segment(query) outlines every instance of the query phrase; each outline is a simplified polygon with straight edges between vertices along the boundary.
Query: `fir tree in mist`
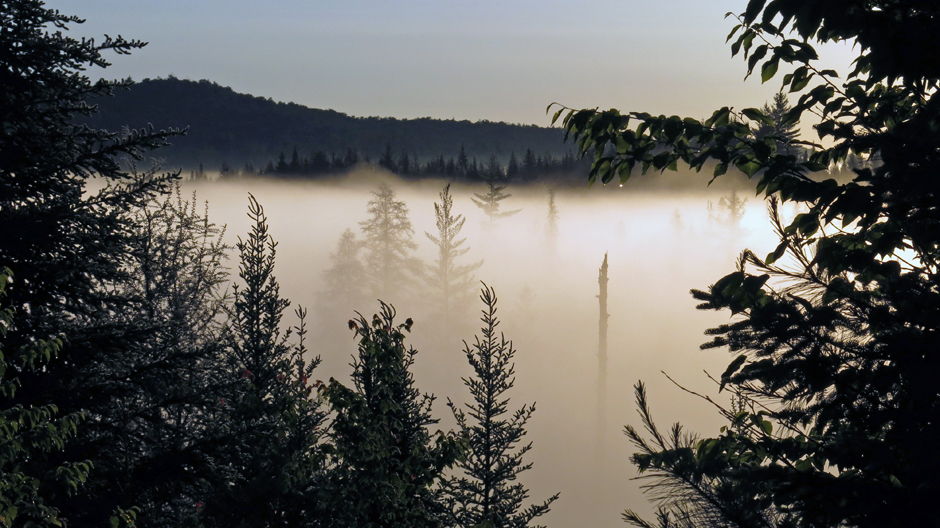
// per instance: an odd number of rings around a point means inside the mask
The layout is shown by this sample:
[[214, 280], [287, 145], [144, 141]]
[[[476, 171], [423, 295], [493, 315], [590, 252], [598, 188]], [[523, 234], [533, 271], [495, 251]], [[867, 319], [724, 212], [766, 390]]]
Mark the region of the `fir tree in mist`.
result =
[[370, 321], [363, 317], [348, 323], [359, 339], [358, 354], [353, 361], [352, 388], [347, 387], [332, 378], [320, 389], [335, 416], [329, 433], [331, 442], [328, 448], [332, 466], [329, 479], [322, 491], [331, 513], [331, 526], [377, 527], [442, 528], [445, 510], [437, 484], [461, 454], [460, 443], [452, 433], [432, 433], [427, 429], [439, 421], [431, 417], [433, 396], [421, 393], [415, 386], [411, 371], [417, 350], [405, 344], [405, 332], [411, 332], [412, 319], [396, 324], [394, 308], [382, 302], [379, 312]]
[[519, 213], [521, 209], [506, 211], [500, 211], [500, 206], [502, 201], [511, 197], [513, 195], [503, 192], [507, 186], [497, 184], [502, 178], [492, 177], [486, 179], [488, 190], [485, 194], [474, 193], [475, 198], [471, 198], [474, 204], [478, 206], [488, 217], [490, 221], [490, 226], [494, 225], [497, 219], [511, 216]]
[[190, 178], [189, 176], [190, 181], [208, 181], [208, 176], [204, 169], [203, 165], [204, 164], [200, 163], [195, 171], [190, 171]]
[[792, 108], [785, 92], [780, 91], [775, 94], [772, 102], [764, 104], [761, 109], [762, 113], [769, 118], [771, 124], [762, 124], [754, 133], [756, 138], [772, 137], [778, 153], [783, 154], [795, 155], [803, 149], [792, 144], [799, 134], [798, 121], [790, 123], [785, 118]]
[[726, 229], [731, 237], [735, 237], [740, 233], [741, 227], [741, 221], [746, 211], [746, 204], [747, 200], [739, 195], [736, 190], [732, 190], [730, 194], [720, 197], [716, 208], [710, 200], [708, 204], [709, 221], [719, 225]]
[[557, 242], [558, 230], [558, 210], [555, 202], [556, 190], [553, 186], [547, 189], [548, 197], [548, 207], [546, 219], [546, 234], [550, 245], [552, 246]]
[[734, 229], [739, 229], [741, 221], [745, 212], [746, 199], [742, 198], [737, 193], [735, 189], [730, 194], [719, 199], [719, 208], [727, 213], [726, 223]]
[[489, 526], [495, 528], [528, 528], [532, 520], [550, 511], [550, 505], [560, 496], [556, 494], [542, 502], [527, 506], [523, 504], [529, 496], [528, 490], [518, 479], [521, 473], [531, 468], [533, 464], [524, 462], [523, 458], [531, 449], [532, 443], [522, 444], [526, 425], [535, 411], [535, 404], [525, 405], [514, 411], [510, 411], [508, 392], [514, 385], [515, 375], [513, 359], [515, 351], [503, 334], [497, 335], [497, 297], [494, 290], [484, 284], [480, 297], [484, 304], [481, 333], [472, 347], [465, 342], [464, 352], [474, 372], [474, 377], [463, 379], [473, 400], [462, 410], [449, 401], [460, 430], [468, 439], [469, 447], [464, 459], [458, 464], [465, 476], [450, 478], [445, 488], [451, 509], [452, 524], [465, 528]]
[[227, 162], [223, 161], [220, 166], [219, 173], [219, 180], [223, 181], [237, 178], [239, 174], [238, 173], [237, 169], [229, 165]]
[[472, 295], [474, 278], [472, 273], [483, 264], [482, 260], [474, 263], [463, 265], [456, 264], [457, 259], [469, 252], [469, 247], [462, 247], [467, 239], [458, 237], [466, 220], [462, 215], [452, 215], [453, 199], [450, 193], [450, 183], [440, 193], [441, 203], [434, 203], [437, 231], [436, 235], [425, 232], [426, 237], [438, 247], [438, 257], [434, 265], [429, 265], [426, 277], [429, 286], [433, 292], [433, 302], [443, 321], [443, 334], [447, 336], [453, 322], [462, 319]]
[[470, 170], [469, 158], [466, 153], [464, 145], [462, 144], [458, 155], [456, 164], [456, 168], [459, 174], [463, 175], [467, 175]]
[[409, 175], [416, 171], [414, 170], [417, 164], [412, 164], [411, 160], [407, 151], [402, 151], [398, 158], [397, 167], [397, 173], [401, 175]]
[[[368, 285], [366, 270], [358, 256], [365, 243], [358, 239], [353, 229], [347, 228], [342, 234], [337, 244], [335, 252], [330, 255], [332, 266], [324, 272], [326, 288], [320, 295], [321, 311], [327, 319], [334, 319], [337, 314], [349, 313], [364, 302], [367, 298], [366, 292]], [[347, 317], [340, 315], [343, 319]]]
[[277, 244], [268, 232], [267, 218], [262, 207], [254, 197], [249, 194], [249, 210], [248, 215], [252, 222], [251, 232], [245, 240], [239, 239], [236, 245], [240, 257], [239, 276], [244, 286], [235, 286], [233, 331], [234, 337], [233, 348], [234, 356], [244, 378], [255, 381], [250, 384], [258, 399], [263, 400], [272, 393], [277, 374], [281, 372], [284, 360], [288, 355], [287, 335], [282, 335], [280, 324], [283, 312], [289, 305], [289, 301], [281, 297], [278, 283], [274, 275], [274, 270]]
[[491, 154], [488, 160], [483, 171], [483, 175], [485, 179], [494, 181], [505, 180], [506, 175], [496, 154]]
[[274, 166], [274, 173], [281, 175], [285, 175], [290, 173], [290, 165], [283, 151], [279, 153], [278, 160]]
[[515, 152], [511, 152], [506, 171], [506, 178], [511, 181], [520, 174], [520, 168], [517, 159], [515, 155]]
[[379, 158], [378, 165], [392, 172], [396, 172], [398, 168], [394, 155], [392, 148], [391, 143], [386, 143], [385, 151], [380, 159]]
[[523, 175], [529, 178], [533, 177], [536, 173], [538, 169], [538, 163], [535, 155], [531, 149], [527, 149], [525, 154], [523, 160], [521, 171]]
[[414, 229], [408, 215], [408, 208], [404, 202], [396, 199], [396, 192], [383, 183], [373, 193], [368, 205], [369, 218], [360, 224], [364, 237], [366, 270], [373, 287], [373, 292], [378, 298], [389, 301], [396, 300], [409, 293], [417, 278], [422, 275], [421, 262], [411, 254], [418, 246], [412, 239]]
[[291, 332], [280, 331], [281, 318], [290, 301], [281, 297], [274, 271], [277, 244], [268, 232], [267, 219], [262, 206], [249, 194], [249, 217], [253, 224], [247, 239], [238, 241], [240, 287], [235, 286], [232, 327], [231, 376], [233, 387], [231, 410], [226, 427], [231, 431], [223, 460], [229, 475], [227, 483], [207, 502], [203, 516], [226, 526], [297, 526], [300, 522], [309, 523], [315, 515], [307, 493], [311, 483], [320, 473], [322, 453], [316, 448], [319, 436], [318, 429], [325, 417], [312, 393], [308, 379], [319, 362], [319, 356], [308, 362], [305, 357], [305, 310], [297, 309], [299, 344], [293, 347], [287, 343]]

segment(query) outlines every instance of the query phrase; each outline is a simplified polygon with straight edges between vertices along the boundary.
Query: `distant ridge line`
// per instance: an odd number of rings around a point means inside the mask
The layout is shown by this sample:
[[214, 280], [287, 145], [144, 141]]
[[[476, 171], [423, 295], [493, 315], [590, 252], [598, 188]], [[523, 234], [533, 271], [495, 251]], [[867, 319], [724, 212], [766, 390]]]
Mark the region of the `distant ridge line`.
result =
[[247, 163], [261, 168], [282, 154], [290, 156], [295, 148], [303, 156], [309, 156], [316, 151], [341, 154], [351, 149], [374, 161], [379, 159], [389, 146], [396, 154], [405, 153], [417, 160], [422, 161], [442, 156], [446, 158], [458, 156], [462, 146], [467, 156], [483, 164], [494, 154], [504, 166], [513, 152], [519, 160], [530, 149], [535, 155], [559, 158], [571, 154], [574, 145], [563, 142], [563, 132], [559, 129], [482, 120], [477, 122], [424, 118], [406, 119], [375, 117], [353, 117], [337, 111], [311, 108], [295, 103], [276, 102], [270, 99], [241, 93], [207, 80], [196, 81], [170, 78], [144, 79], [130, 89], [96, 101], [100, 113], [83, 121], [91, 126], [116, 131], [126, 128], [141, 128], [151, 124], [156, 128], [190, 127], [187, 136], [173, 139], [172, 146], [158, 152], [167, 165], [193, 169], [201, 164], [208, 170], [217, 170], [224, 163], [239, 167]]

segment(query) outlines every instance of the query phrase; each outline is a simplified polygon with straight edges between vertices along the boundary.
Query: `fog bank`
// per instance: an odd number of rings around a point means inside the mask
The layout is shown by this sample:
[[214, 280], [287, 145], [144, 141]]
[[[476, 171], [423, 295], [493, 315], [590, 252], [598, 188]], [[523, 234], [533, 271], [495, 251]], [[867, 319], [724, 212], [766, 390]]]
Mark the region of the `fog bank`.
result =
[[[723, 422], [710, 405], [679, 390], [663, 377], [662, 370], [685, 387], [715, 396], [717, 388], [702, 371], [719, 376], [731, 358], [720, 351], [700, 351], [704, 330], [729, 320], [730, 314], [697, 311], [688, 290], [704, 288], [732, 270], [739, 251], [746, 247], [763, 256], [775, 246], [764, 202], [742, 187], [735, 197], [745, 200], [739, 222], [728, 221], [728, 189], [677, 192], [635, 189], [629, 184], [614, 192], [601, 188], [556, 191], [557, 236], [548, 227], [548, 193], [546, 187], [506, 188], [512, 196], [500, 202], [501, 211], [521, 209], [520, 213], [491, 222], [470, 198], [486, 192], [485, 185], [453, 185], [454, 213], [467, 217], [461, 234], [470, 250], [458, 263], [484, 262], [474, 275], [496, 289], [502, 330], [516, 347], [516, 387], [510, 392], [512, 409], [537, 401], [527, 438], [535, 444], [527, 459], [535, 466], [521, 476], [535, 502], [561, 491], [561, 497], [538, 523], [553, 527], [620, 527], [623, 509], [651, 512], [629, 460], [632, 448], [621, 432], [625, 423], [639, 424], [633, 401], [633, 384], [640, 379], [646, 381], [655, 418], [663, 429], [677, 421], [702, 434], [714, 434]], [[196, 191], [198, 201], [208, 200], [210, 220], [226, 226], [229, 245], [248, 232], [247, 202], [250, 191], [265, 208], [272, 236], [278, 242], [276, 273], [282, 295], [310, 310], [311, 350], [323, 358], [317, 378], [347, 380], [356, 344], [345, 323], [357, 310], [368, 317], [377, 310], [378, 301], [323, 314], [325, 275], [342, 232], [349, 227], [361, 237], [359, 223], [366, 220], [370, 193], [384, 180], [408, 206], [419, 258], [431, 265], [437, 250], [424, 231], [436, 233], [434, 207], [445, 181], [401, 182], [374, 172], [359, 172], [338, 181], [324, 183], [247, 180], [235, 183], [184, 183], [184, 192]], [[470, 374], [460, 339], [472, 342], [482, 303], [476, 302], [451, 336], [435, 335], [425, 293], [416, 290], [413, 295], [385, 300], [395, 305], [401, 318], [415, 318], [410, 341], [419, 352], [414, 371], [418, 387], [439, 397], [433, 410], [445, 430], [455, 425], [445, 401], [464, 402], [470, 398], [460, 378]], [[598, 270], [606, 252], [609, 260], [609, 335], [605, 415], [598, 414]], [[237, 274], [237, 254], [230, 261], [233, 279]], [[284, 323], [294, 324], [293, 314], [285, 314]]]

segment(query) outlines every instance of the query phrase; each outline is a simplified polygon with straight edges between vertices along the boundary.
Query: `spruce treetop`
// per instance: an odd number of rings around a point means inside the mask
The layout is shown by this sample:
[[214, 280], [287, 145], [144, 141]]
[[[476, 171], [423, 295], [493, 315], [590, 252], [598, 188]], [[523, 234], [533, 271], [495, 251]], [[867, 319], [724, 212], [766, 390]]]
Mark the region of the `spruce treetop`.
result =
[[452, 466], [460, 455], [460, 441], [452, 434], [439, 432], [432, 434], [428, 428], [438, 422], [430, 414], [433, 396], [421, 393], [415, 386], [411, 370], [417, 351], [405, 343], [405, 335], [414, 324], [410, 318], [403, 323], [395, 322], [395, 308], [383, 303], [369, 321], [363, 316], [348, 322], [359, 340], [358, 353], [353, 360], [352, 387], [347, 387], [333, 379], [319, 389], [335, 415], [330, 431], [331, 445], [327, 447], [334, 466], [327, 484], [328, 496], [334, 514], [333, 522], [339, 525], [362, 527], [373, 526], [442, 528], [444, 520], [444, 508], [437, 485], [446, 469]]
[[395, 191], [383, 182], [376, 191], [372, 191], [372, 197], [368, 203], [369, 219], [359, 223], [364, 236], [366, 255], [366, 266], [376, 294], [385, 300], [406, 293], [414, 278], [421, 276], [420, 262], [411, 255], [418, 245], [413, 241], [414, 228], [409, 218], [409, 211], [405, 202], [398, 200]]
[[536, 528], [529, 525], [534, 519], [549, 512], [551, 503], [558, 499], [558, 493], [540, 503], [524, 506], [529, 491], [518, 479], [520, 474], [531, 468], [532, 464], [523, 460], [532, 447], [532, 443], [523, 443], [525, 428], [535, 410], [535, 404], [525, 405], [514, 411], [510, 410], [508, 391], [514, 386], [515, 376], [513, 358], [516, 351], [501, 333], [497, 334], [497, 298], [494, 290], [484, 284], [480, 297], [483, 302], [481, 335], [476, 336], [472, 346], [465, 342], [464, 352], [474, 372], [473, 377], [463, 379], [473, 400], [462, 409], [449, 402], [459, 428], [468, 439], [468, 449], [464, 459], [458, 464], [465, 476], [450, 478], [445, 489], [448, 496], [453, 525], [461, 527], [491, 526], [495, 528]]
[[483, 260], [469, 264], [458, 264], [457, 259], [467, 253], [470, 249], [464, 246], [466, 239], [459, 236], [466, 220], [462, 215], [452, 214], [453, 202], [449, 183], [440, 193], [441, 202], [434, 202], [437, 230], [437, 235], [425, 232], [426, 237], [438, 247], [438, 257], [434, 265], [429, 265], [426, 280], [435, 293], [434, 301], [440, 308], [446, 334], [450, 325], [453, 314], [462, 312], [472, 295], [473, 272], [483, 264]]

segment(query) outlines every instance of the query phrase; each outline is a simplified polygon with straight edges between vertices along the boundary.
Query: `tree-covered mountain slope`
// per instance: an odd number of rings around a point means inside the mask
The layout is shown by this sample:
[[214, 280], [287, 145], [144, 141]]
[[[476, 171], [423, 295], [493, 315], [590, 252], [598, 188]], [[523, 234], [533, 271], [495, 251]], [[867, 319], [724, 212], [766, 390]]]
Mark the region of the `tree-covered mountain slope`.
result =
[[161, 149], [167, 165], [194, 168], [203, 163], [207, 170], [217, 170], [223, 162], [238, 168], [249, 162], [260, 169], [284, 152], [289, 158], [295, 147], [302, 157], [310, 156], [317, 151], [342, 155], [350, 150], [357, 152], [361, 160], [378, 161], [390, 146], [396, 157], [404, 153], [417, 160], [458, 157], [462, 146], [470, 159], [475, 157], [482, 163], [495, 154], [504, 165], [513, 153], [521, 160], [528, 149], [538, 156], [550, 155], [559, 159], [572, 148], [563, 142], [561, 129], [483, 121], [475, 122], [425, 118], [403, 119], [372, 117], [354, 117], [332, 110], [315, 109], [292, 103], [281, 103], [268, 99], [240, 93], [206, 80], [194, 81], [171, 78], [146, 79], [112, 97], [96, 100], [100, 112], [87, 121], [93, 127], [116, 131], [126, 127], [139, 129], [151, 124], [156, 128], [189, 127], [187, 136], [173, 139], [171, 148]]

